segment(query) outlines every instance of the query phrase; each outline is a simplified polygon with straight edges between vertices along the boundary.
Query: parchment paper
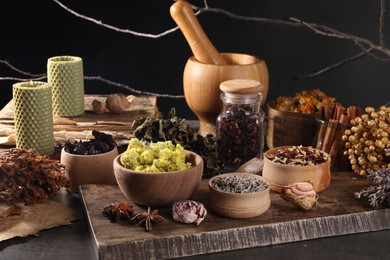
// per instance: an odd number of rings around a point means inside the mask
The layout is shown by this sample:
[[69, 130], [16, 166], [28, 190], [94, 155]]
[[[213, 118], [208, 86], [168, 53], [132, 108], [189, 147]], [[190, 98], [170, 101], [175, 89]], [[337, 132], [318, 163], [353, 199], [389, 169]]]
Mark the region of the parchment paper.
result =
[[73, 221], [81, 219], [82, 215], [76, 211], [57, 202], [49, 200], [49, 201], [39, 203], [35, 203], [27, 206], [23, 204], [18, 204], [22, 209], [21, 215], [9, 216], [0, 220], [0, 241], [6, 240], [15, 237], [25, 237], [31, 235], [37, 236], [40, 230], [48, 229], [64, 225], [69, 225]]

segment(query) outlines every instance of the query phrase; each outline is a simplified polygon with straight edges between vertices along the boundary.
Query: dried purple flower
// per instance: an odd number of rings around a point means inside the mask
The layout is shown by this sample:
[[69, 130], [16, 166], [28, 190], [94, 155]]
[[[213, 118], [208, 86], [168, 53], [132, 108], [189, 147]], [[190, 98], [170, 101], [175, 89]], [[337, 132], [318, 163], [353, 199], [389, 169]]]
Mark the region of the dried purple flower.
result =
[[184, 200], [186, 201], [182, 201], [174, 203], [172, 207], [172, 211], [173, 219], [178, 222], [185, 223], [193, 223], [197, 225], [199, 225], [204, 219], [207, 214], [207, 210], [206, 209], [202, 203], [191, 200]]
[[370, 172], [367, 176], [367, 179], [372, 182], [373, 185], [362, 189], [360, 192], [355, 192], [354, 194], [356, 198], [367, 197], [370, 206], [374, 207], [378, 207], [380, 205], [385, 205], [390, 206], [390, 168], [386, 168], [384, 169], [380, 169], [374, 172]]

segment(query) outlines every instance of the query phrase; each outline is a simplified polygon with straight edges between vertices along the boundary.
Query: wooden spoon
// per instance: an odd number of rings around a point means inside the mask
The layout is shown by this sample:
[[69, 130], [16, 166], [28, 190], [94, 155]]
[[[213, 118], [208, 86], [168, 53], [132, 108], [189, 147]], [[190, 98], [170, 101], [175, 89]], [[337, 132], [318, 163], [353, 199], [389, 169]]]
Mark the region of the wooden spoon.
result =
[[170, 12], [171, 16], [175, 21], [181, 30], [185, 37], [191, 49], [196, 60], [207, 64], [224, 65], [228, 64], [226, 62], [213, 45], [210, 41], [200, 25], [190, 5], [187, 1], [183, 0], [176, 1], [171, 7]]

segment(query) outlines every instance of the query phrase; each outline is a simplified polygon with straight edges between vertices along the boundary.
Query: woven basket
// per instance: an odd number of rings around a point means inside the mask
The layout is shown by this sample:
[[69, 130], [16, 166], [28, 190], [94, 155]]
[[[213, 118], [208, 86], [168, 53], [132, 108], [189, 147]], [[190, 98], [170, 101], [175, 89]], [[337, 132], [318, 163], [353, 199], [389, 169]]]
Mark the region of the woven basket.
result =
[[296, 145], [310, 146], [313, 145], [314, 140], [317, 130], [318, 123], [316, 114], [304, 114], [292, 112], [280, 111], [275, 108], [275, 103], [276, 102], [272, 101], [267, 104], [267, 122], [266, 143], [268, 148], [272, 148], [281, 146]]

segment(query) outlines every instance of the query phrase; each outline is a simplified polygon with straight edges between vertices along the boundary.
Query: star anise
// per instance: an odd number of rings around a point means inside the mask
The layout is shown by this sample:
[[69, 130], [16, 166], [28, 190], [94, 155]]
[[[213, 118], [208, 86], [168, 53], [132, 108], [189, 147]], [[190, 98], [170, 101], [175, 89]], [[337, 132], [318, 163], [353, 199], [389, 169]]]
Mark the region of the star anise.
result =
[[134, 212], [133, 206], [123, 202], [112, 202], [111, 204], [104, 207], [102, 213], [105, 217], [107, 217], [111, 220], [115, 221], [116, 220], [126, 220], [131, 218]]
[[146, 231], [151, 231], [153, 225], [158, 223], [160, 222], [164, 222], [165, 220], [162, 216], [158, 215], [158, 210], [153, 210], [151, 213], [150, 207], [147, 208], [149, 209], [145, 212], [140, 213], [135, 215], [131, 220], [131, 221], [138, 222], [138, 225], [141, 226], [145, 226]]

